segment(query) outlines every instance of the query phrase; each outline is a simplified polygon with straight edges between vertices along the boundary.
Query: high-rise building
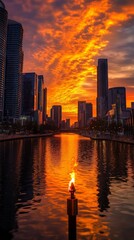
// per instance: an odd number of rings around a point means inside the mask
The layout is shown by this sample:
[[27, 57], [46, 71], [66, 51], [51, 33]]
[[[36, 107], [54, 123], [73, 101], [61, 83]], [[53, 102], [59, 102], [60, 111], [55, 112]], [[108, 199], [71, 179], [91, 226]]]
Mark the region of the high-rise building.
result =
[[134, 102], [131, 102], [131, 108], [134, 109]]
[[6, 64], [5, 85], [5, 99], [4, 104], [5, 102], [4, 110], [4, 114], [6, 119], [10, 119], [12, 120], [17, 119], [20, 117], [21, 113], [21, 105], [22, 97], [21, 99], [22, 89], [22, 78], [23, 58], [22, 44], [23, 38], [23, 29], [21, 24], [17, 22], [12, 20], [8, 20], [7, 39], [7, 45], [6, 60]]
[[85, 127], [86, 123], [86, 101], [78, 101], [78, 122], [79, 128]]
[[92, 103], [88, 103], [85, 101], [78, 101], [78, 122], [79, 128], [86, 127], [88, 125], [89, 121], [92, 116], [92, 111], [93, 113], [92, 107]]
[[59, 128], [60, 128], [62, 119], [62, 109], [61, 105], [54, 105], [53, 107], [52, 105], [51, 112], [51, 118], [54, 122], [56, 127]]
[[108, 63], [107, 59], [98, 59], [97, 74], [97, 117], [102, 118], [104, 118], [105, 117], [108, 110]]
[[126, 110], [126, 91], [125, 87], [115, 87], [113, 88], [109, 88], [108, 91], [108, 110], [111, 110], [112, 108], [112, 104], [120, 105], [121, 110], [124, 111]]
[[38, 108], [41, 112], [43, 109], [43, 95], [44, 83], [44, 79], [43, 75], [38, 75]]
[[70, 127], [70, 119], [66, 119], [66, 128], [69, 129]]
[[38, 110], [38, 83], [37, 74], [33, 72], [34, 73], [23, 73], [22, 76], [22, 115], [34, 117], [34, 112]]
[[0, 1], [0, 121], [4, 120], [3, 119], [4, 111], [4, 94], [5, 78], [5, 71], [6, 55], [6, 47], [7, 31], [7, 24], [8, 14], [5, 8], [4, 2]]
[[46, 122], [47, 114], [47, 88], [44, 88], [43, 91], [43, 108], [42, 112], [43, 122], [44, 124]]
[[88, 125], [90, 120], [93, 116], [93, 107], [92, 103], [86, 103], [86, 127]]

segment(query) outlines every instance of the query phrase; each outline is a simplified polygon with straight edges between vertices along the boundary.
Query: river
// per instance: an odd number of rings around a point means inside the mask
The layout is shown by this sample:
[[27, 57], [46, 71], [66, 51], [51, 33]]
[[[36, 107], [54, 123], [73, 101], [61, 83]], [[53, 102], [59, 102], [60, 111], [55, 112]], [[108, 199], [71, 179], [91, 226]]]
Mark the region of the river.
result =
[[78, 200], [77, 235], [77, 240], [134, 240], [134, 145], [112, 142], [91, 140], [91, 139], [74, 134], [67, 134], [63, 133], [52, 137], [17, 140], [0, 143], [0, 239], [5, 240], [11, 239], [16, 240], [68, 240], [68, 234], [67, 197], [69, 197], [68, 186], [70, 179], [69, 173], [73, 170], [74, 162], [77, 162], [76, 173], [76, 191], [75, 195]]

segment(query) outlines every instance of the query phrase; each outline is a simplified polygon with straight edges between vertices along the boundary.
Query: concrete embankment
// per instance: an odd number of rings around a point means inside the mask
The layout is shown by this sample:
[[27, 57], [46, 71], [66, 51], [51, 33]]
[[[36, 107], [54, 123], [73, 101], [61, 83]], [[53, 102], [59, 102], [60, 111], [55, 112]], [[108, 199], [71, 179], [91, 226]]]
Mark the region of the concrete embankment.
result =
[[125, 136], [119, 137], [104, 137], [106, 136], [92, 137], [91, 136], [89, 137], [94, 140], [98, 140], [113, 141], [122, 143], [133, 144], [134, 144], [134, 138]]
[[54, 134], [52, 133], [48, 133], [44, 134], [33, 134], [25, 135], [21, 135], [13, 134], [15, 135], [0, 134], [0, 142], [4, 141], [19, 140], [20, 139], [31, 138], [46, 137], [51, 136]]

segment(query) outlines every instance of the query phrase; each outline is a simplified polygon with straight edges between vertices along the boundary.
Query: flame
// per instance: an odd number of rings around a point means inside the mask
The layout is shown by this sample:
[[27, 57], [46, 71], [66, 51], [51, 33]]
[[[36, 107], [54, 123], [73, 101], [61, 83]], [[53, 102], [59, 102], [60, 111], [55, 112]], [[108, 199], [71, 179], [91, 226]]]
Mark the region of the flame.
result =
[[75, 187], [75, 174], [74, 169], [72, 173], [70, 173], [71, 179], [69, 183], [69, 191], [71, 188], [73, 184]]
[[76, 172], [76, 168], [78, 165], [76, 161], [74, 163], [72, 172], [70, 174], [71, 179], [69, 183], [69, 189], [68, 187], [69, 191], [72, 189], [72, 186], [75, 190], [75, 186]]

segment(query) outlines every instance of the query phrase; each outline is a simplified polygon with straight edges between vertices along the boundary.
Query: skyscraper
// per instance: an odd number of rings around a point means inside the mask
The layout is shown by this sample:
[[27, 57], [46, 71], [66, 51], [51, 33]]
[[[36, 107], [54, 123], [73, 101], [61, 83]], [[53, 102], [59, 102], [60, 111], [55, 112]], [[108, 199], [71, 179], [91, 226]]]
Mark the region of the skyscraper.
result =
[[85, 127], [86, 123], [86, 101], [78, 101], [78, 124], [79, 128]]
[[12, 120], [17, 119], [20, 117], [21, 113], [21, 103], [22, 83], [22, 78], [23, 58], [22, 44], [23, 38], [23, 29], [21, 24], [17, 22], [12, 20], [8, 20], [7, 39], [7, 45], [6, 60], [6, 64], [5, 85], [5, 100], [4, 113], [6, 120], [7, 118]]
[[125, 111], [126, 109], [126, 91], [125, 87], [116, 87], [112, 88], [109, 88], [108, 91], [108, 110], [112, 109], [112, 104], [116, 104], [116, 106], [118, 102], [120, 102], [120, 106], [122, 111]]
[[44, 79], [43, 75], [38, 75], [38, 108], [41, 112], [43, 109], [43, 95], [44, 83]]
[[88, 125], [89, 121], [92, 116], [92, 103], [88, 103], [85, 101], [78, 101], [78, 122], [79, 128], [86, 127]]
[[43, 108], [42, 112], [43, 122], [44, 124], [46, 122], [47, 112], [47, 88], [44, 88], [43, 91]]
[[4, 120], [3, 119], [4, 109], [4, 93], [5, 77], [5, 70], [6, 54], [6, 47], [7, 31], [7, 24], [8, 14], [5, 8], [4, 2], [0, 1], [0, 121]]
[[98, 59], [97, 74], [97, 117], [101, 118], [105, 117], [106, 114], [108, 110], [108, 63], [107, 59]]
[[34, 112], [38, 110], [38, 87], [37, 74], [33, 72], [34, 73], [23, 73], [22, 76], [22, 115], [34, 117]]
[[51, 112], [51, 118], [54, 122], [56, 127], [59, 128], [60, 128], [61, 123], [62, 119], [62, 109], [61, 105], [54, 105], [53, 107], [52, 105]]
[[92, 103], [86, 103], [86, 124], [87, 126], [91, 117], [92, 119], [93, 115], [93, 108]]

